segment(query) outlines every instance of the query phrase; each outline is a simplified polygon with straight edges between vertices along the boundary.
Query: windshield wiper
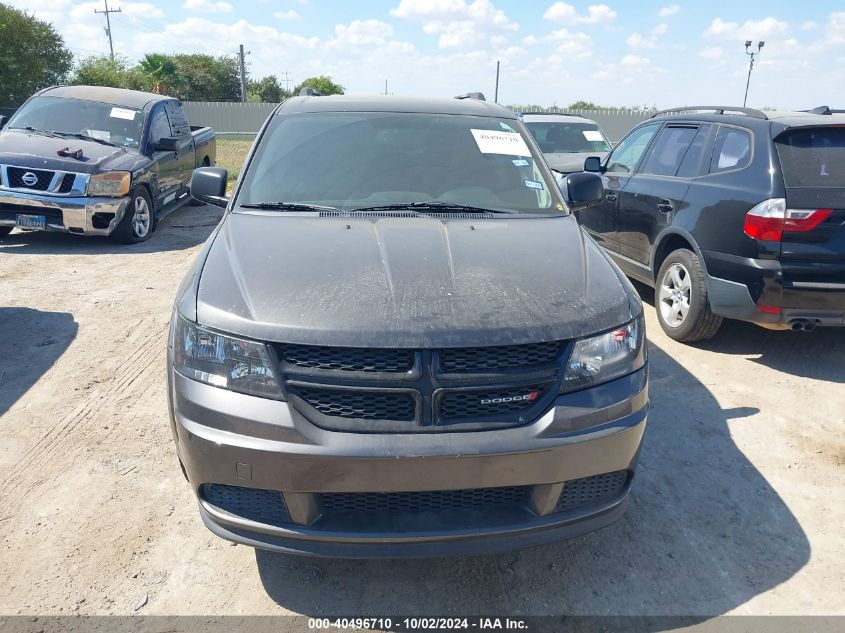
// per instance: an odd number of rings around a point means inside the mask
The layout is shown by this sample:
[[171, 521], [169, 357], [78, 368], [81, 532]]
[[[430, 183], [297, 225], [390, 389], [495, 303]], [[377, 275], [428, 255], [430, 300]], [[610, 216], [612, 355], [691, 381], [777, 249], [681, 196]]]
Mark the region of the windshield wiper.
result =
[[[31, 126], [27, 126], [23, 128], [26, 131], [31, 132], [42, 135], [55, 138], [63, 138], [56, 133], [52, 131], [38, 129]], [[22, 129], [20, 128], [13, 128], [16, 129]]]
[[121, 147], [120, 145], [107, 140], [84, 134], [80, 133], [58, 132], [52, 132], [60, 137], [69, 137], [76, 138], [82, 140], [93, 141], [105, 145], [117, 147]]
[[428, 211], [465, 213], [489, 213], [512, 214], [518, 213], [516, 211], [507, 209], [496, 209], [451, 203], [447, 203], [435, 201], [428, 202], [396, 203], [385, 205], [355, 208], [350, 210], [352, 212], [367, 212], [397, 210]]
[[304, 203], [288, 202], [258, 202], [256, 203], [245, 203], [238, 205], [243, 208], [272, 210], [295, 211], [340, 211], [337, 207], [328, 206]]

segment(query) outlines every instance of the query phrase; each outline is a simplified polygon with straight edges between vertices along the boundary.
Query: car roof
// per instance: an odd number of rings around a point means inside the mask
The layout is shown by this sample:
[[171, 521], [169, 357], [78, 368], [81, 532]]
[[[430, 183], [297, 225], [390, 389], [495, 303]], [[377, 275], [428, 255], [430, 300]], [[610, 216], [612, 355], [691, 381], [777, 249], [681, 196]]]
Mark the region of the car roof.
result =
[[175, 98], [157, 94], [111, 87], [74, 85], [75, 86], [59, 86], [45, 89], [38, 94], [92, 101], [133, 108], [144, 109], [149, 103], [171, 100]]
[[845, 125], [845, 114], [841, 113], [821, 114], [816, 112], [802, 111], [750, 111], [755, 114], [744, 114], [740, 112], [727, 112], [721, 113], [701, 111], [697, 112], [678, 112], [664, 111], [643, 122], [654, 121], [656, 122], [666, 120], [673, 122], [691, 121], [696, 122], [717, 122], [736, 124], [748, 127], [763, 126], [776, 122], [778, 131], [793, 127], [837, 125]]
[[525, 112], [520, 115], [524, 122], [546, 121], [564, 123], [582, 123], [597, 124], [594, 120], [578, 115], [572, 115], [553, 113], [535, 113]]
[[330, 96], [311, 96], [293, 97], [286, 100], [276, 109], [276, 114], [288, 114], [330, 112], [394, 112], [484, 116], [515, 119], [516, 115], [504, 107], [494, 103], [470, 98], [418, 98], [380, 95], [374, 96], [358, 96], [332, 95]]

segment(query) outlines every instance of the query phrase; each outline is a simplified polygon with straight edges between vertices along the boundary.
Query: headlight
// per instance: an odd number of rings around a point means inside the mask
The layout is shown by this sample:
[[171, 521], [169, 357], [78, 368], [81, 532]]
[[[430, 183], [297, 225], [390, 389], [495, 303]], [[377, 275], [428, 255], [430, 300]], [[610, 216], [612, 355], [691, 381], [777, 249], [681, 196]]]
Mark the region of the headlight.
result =
[[89, 180], [87, 190], [88, 196], [102, 196], [117, 197], [127, 195], [130, 189], [131, 177], [130, 172], [120, 171], [115, 171], [93, 175]]
[[577, 341], [567, 364], [562, 389], [567, 392], [607, 382], [631, 373], [644, 366], [646, 358], [642, 317], [610, 332]]
[[189, 378], [215, 386], [247, 394], [277, 399], [282, 399], [282, 394], [267, 347], [263, 344], [223, 335], [210, 331], [177, 317], [174, 345], [174, 369]]

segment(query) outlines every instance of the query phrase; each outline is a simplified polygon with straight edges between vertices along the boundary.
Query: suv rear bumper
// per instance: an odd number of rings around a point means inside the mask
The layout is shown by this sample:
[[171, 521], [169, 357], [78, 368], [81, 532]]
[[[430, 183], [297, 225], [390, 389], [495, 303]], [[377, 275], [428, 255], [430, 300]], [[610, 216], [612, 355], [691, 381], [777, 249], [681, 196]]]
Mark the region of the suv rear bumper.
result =
[[819, 326], [845, 326], [845, 264], [803, 264], [791, 262], [784, 264], [776, 260], [756, 260], [702, 250], [708, 275], [708, 289], [711, 308], [715, 313], [730, 318], [754, 322], [768, 327], [785, 328], [797, 321], [810, 321]]
[[[554, 407], [532, 424], [514, 428], [460, 433], [361, 434], [321, 430], [307, 421], [287, 403], [242, 395], [195, 382], [169, 370], [170, 411], [180, 460], [199, 500], [201, 517], [218, 536], [255, 547], [293, 553], [341, 557], [395, 557], [470, 554], [522, 547], [571, 537], [607, 525], [623, 515], [647, 417], [647, 368], [631, 375], [600, 386], [558, 397]], [[435, 500], [476, 493], [485, 498], [507, 495], [514, 501], [497, 505], [437, 505]], [[413, 510], [380, 507], [388, 498], [415, 506]], [[347, 509], [334, 512], [328, 504], [339, 498]], [[223, 496], [211, 493], [223, 488]]]

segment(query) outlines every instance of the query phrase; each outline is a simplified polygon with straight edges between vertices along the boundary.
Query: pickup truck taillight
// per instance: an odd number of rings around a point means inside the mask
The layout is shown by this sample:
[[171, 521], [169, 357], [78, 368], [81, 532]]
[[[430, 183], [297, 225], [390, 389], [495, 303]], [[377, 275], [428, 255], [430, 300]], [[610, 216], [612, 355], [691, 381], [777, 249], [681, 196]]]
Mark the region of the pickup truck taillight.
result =
[[753, 238], [766, 241], [781, 241], [785, 232], [806, 232], [812, 230], [832, 214], [832, 209], [788, 209], [784, 198], [766, 200], [756, 205], [746, 213], [744, 224], [744, 233]]

